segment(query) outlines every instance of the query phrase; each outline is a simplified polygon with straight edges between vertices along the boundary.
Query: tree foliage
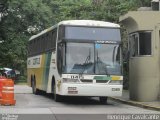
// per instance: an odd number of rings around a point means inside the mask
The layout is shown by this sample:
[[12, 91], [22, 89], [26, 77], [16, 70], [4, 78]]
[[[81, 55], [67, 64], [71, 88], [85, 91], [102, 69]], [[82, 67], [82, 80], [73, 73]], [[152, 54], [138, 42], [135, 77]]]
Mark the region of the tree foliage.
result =
[[2, 19], [0, 23], [1, 27], [0, 32], [0, 41], [4, 41], [4, 42], [0, 44], [0, 66], [3, 66], [17, 69], [21, 71], [23, 71], [26, 67], [27, 47], [27, 42], [28, 38], [34, 34], [35, 34], [49, 26], [52, 25], [52, 12], [50, 7], [41, 1], [39, 0], [29, 1], [31, 0], [12, 0], [14, 1], [9, 1], [5, 4], [8, 8], [6, 14]]
[[2, 19], [0, 22], [0, 41], [5, 41], [0, 44], [0, 66], [10, 67], [17, 69], [21, 71], [25, 70], [26, 66], [27, 50], [27, 42], [29, 37], [41, 31], [46, 28], [55, 24], [60, 21], [64, 20], [77, 19], [87, 19], [100, 20], [114, 22], [118, 23], [119, 16], [125, 13], [130, 10], [135, 10], [141, 6], [150, 6], [150, 0], [122, 0], [1, 0], [1, 3], [5, 6], [5, 10], [1, 12], [3, 15]]

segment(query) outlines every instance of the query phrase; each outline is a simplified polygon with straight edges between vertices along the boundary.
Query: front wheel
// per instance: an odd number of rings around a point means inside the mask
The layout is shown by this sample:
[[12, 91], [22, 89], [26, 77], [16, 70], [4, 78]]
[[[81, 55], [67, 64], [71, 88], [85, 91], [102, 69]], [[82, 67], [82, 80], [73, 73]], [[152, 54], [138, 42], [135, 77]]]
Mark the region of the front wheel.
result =
[[106, 104], [107, 102], [107, 97], [99, 97], [99, 99], [102, 104]]
[[59, 94], [54, 94], [54, 100], [57, 102], [61, 102], [62, 100], [62, 96], [58, 95]]
[[61, 96], [57, 94], [56, 93], [56, 84], [52, 85], [55, 87], [52, 88], [52, 92], [54, 95], [54, 100], [57, 102], [61, 102], [62, 100], [62, 96]]

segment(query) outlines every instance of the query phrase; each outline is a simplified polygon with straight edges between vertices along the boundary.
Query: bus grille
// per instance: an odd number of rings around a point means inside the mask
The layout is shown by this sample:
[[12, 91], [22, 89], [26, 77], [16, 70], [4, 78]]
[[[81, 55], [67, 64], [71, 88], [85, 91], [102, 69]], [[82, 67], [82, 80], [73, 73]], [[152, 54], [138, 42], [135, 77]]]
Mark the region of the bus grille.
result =
[[96, 80], [96, 83], [107, 83], [109, 81], [107, 80]]
[[92, 83], [93, 81], [94, 80], [82, 79], [81, 78], [81, 82], [88, 83]]

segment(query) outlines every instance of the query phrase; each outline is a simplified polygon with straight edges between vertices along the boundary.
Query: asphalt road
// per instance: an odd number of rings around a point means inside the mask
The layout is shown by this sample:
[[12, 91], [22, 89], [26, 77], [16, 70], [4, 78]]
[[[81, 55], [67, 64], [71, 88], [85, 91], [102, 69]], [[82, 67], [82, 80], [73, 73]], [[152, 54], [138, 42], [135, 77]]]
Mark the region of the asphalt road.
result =
[[[137, 114], [140, 115], [145, 115], [149, 114], [154, 115], [158, 114], [160, 115], [160, 112], [151, 110], [149, 110], [120, 103], [113, 101], [109, 99], [107, 104], [101, 104], [97, 98], [71, 97], [65, 97], [63, 102], [55, 102], [54, 99], [51, 94], [46, 94], [42, 93], [41, 95], [33, 95], [31, 92], [31, 88], [23, 85], [24, 86], [15, 86], [15, 93], [16, 105], [14, 106], [0, 106], [0, 120], [96, 120], [117, 119], [123, 120], [124, 119], [137, 119]], [[143, 116], [144, 120], [150, 117], [151, 116]], [[160, 116], [157, 116], [155, 119], [160, 119]], [[116, 116], [112, 116], [115, 115], [116, 113]]]

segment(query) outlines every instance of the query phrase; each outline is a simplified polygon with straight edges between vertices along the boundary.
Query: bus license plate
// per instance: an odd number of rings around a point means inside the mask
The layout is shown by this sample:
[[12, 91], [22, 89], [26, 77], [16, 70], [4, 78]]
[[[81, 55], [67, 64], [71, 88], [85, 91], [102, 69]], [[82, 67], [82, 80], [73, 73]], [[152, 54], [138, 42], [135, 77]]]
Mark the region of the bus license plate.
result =
[[120, 91], [120, 88], [112, 88], [112, 91]]

